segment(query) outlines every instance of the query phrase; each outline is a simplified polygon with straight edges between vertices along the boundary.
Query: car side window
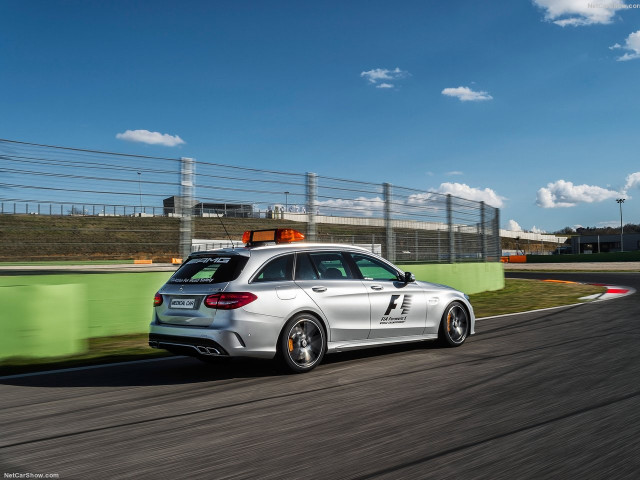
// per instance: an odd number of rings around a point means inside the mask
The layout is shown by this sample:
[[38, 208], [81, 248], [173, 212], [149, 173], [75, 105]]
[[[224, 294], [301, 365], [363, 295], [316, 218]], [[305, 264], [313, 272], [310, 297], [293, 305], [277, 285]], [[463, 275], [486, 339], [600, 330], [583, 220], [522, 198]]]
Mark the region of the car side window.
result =
[[265, 265], [262, 268], [254, 278], [252, 282], [262, 282], [279, 281], [292, 280], [293, 261], [294, 255], [290, 254], [274, 258]]
[[316, 280], [319, 278], [318, 274], [309, 257], [307, 253], [299, 253], [296, 258], [295, 279], [298, 280]]
[[398, 272], [388, 265], [372, 257], [361, 254], [351, 254], [352, 257], [364, 280], [389, 280], [393, 281], [398, 280]]
[[314, 252], [309, 254], [309, 256], [319, 275], [320, 279], [332, 280], [339, 279], [352, 279], [353, 277], [345, 259], [341, 253], [337, 252]]

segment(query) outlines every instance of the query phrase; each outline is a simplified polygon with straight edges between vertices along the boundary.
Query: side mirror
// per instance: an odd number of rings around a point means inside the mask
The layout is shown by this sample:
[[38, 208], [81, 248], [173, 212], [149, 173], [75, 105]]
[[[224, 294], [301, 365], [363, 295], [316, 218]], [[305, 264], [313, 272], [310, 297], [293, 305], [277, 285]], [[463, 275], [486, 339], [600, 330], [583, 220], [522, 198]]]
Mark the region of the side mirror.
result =
[[405, 272], [404, 277], [404, 279], [403, 279], [405, 283], [411, 283], [416, 281], [415, 275], [413, 273], [409, 272]]

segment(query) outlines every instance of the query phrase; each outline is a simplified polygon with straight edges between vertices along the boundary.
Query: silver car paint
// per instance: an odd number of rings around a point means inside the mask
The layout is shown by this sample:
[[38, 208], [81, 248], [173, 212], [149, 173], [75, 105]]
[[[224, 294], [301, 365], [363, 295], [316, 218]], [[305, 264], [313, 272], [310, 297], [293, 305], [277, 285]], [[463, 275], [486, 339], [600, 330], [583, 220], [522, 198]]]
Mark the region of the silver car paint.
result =
[[[407, 284], [400, 282], [384, 282], [354, 279], [263, 282], [250, 282], [255, 273], [268, 261], [281, 254], [296, 252], [333, 251], [360, 253], [375, 257], [401, 272], [397, 267], [364, 249], [344, 245], [297, 243], [292, 244], [218, 250], [207, 252], [216, 255], [237, 254], [248, 256], [249, 260], [237, 279], [223, 284], [197, 285], [165, 284], [159, 291], [165, 299], [162, 306], [155, 307], [149, 332], [180, 337], [211, 339], [219, 344], [232, 356], [246, 356], [268, 358], [275, 356], [279, 335], [287, 320], [299, 312], [310, 312], [322, 320], [327, 330], [328, 352], [386, 344], [437, 338], [438, 327], [445, 308], [454, 300], [464, 304], [470, 316], [470, 334], [475, 334], [475, 318], [472, 307], [462, 293], [450, 287], [418, 281]], [[216, 310], [204, 306], [203, 300], [207, 295], [221, 291], [254, 293], [259, 299], [241, 308], [233, 310]], [[403, 324], [390, 323], [382, 327], [380, 307], [389, 306], [392, 295], [409, 295], [413, 297], [408, 321]], [[199, 299], [200, 303], [197, 309], [186, 311], [168, 308], [170, 299], [180, 296]], [[372, 290], [373, 285], [382, 285], [382, 291]]]

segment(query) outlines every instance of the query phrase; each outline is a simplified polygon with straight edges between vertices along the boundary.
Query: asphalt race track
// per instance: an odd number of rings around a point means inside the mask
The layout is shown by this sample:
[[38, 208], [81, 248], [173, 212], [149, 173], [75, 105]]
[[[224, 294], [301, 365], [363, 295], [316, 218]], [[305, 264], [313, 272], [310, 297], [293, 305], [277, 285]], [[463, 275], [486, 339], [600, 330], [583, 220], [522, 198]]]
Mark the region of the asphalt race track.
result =
[[[637, 479], [640, 475], [640, 294], [620, 299], [548, 311], [478, 321], [477, 334], [459, 349], [443, 349], [427, 343], [328, 356], [320, 367], [307, 375], [278, 375], [267, 362], [241, 361], [223, 365], [209, 365], [185, 358], [0, 380], [0, 473], [58, 473], [62, 479], [100, 478], [307, 479], [432, 478]], [[507, 274], [511, 276], [568, 279], [631, 286], [640, 291], [640, 274], [585, 273], [581, 274]]]

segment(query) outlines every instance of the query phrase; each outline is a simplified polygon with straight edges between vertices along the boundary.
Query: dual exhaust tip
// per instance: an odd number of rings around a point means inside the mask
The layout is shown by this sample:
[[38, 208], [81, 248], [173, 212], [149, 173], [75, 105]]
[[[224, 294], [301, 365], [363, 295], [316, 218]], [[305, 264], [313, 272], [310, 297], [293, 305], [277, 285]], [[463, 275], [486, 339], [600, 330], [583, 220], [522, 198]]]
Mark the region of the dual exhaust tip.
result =
[[195, 346], [196, 350], [202, 355], [208, 355], [212, 356], [221, 355], [220, 351], [213, 347], [197, 346]]

